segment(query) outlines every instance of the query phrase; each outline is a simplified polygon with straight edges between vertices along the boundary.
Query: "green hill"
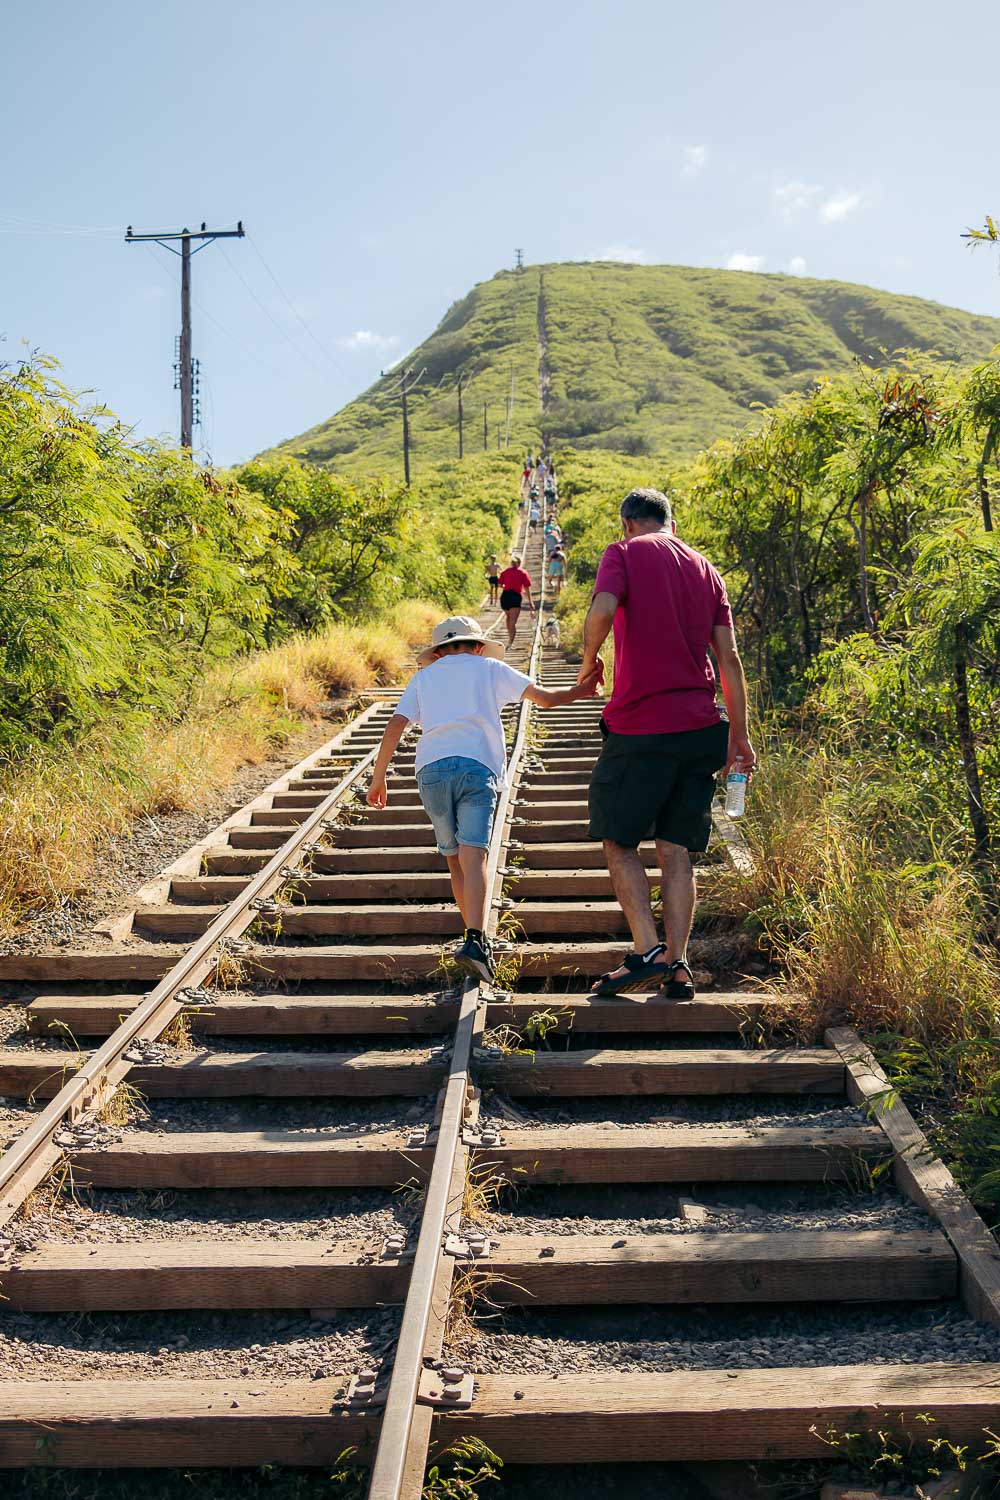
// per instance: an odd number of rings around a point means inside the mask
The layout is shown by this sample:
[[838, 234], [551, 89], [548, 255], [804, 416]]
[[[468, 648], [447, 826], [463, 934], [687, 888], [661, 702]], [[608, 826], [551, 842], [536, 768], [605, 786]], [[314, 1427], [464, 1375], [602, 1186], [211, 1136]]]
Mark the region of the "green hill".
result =
[[[507, 398], [512, 391], [510, 440], [519, 448], [546, 434], [555, 442], [682, 458], [752, 422], [755, 404], [770, 404], [787, 391], [806, 389], [817, 379], [902, 348], [931, 351], [962, 363], [985, 356], [1000, 340], [1000, 320], [861, 286], [786, 276], [677, 267], [598, 262], [533, 266], [520, 273], [502, 271], [451, 307], [434, 333], [400, 364], [422, 378], [408, 400], [414, 470], [458, 455], [458, 379], [463, 378], [464, 452], [482, 451], [485, 439], [494, 449], [499, 422], [506, 437]], [[280, 450], [356, 475], [401, 469], [401, 399], [396, 376], [380, 380], [328, 420], [280, 446]]]

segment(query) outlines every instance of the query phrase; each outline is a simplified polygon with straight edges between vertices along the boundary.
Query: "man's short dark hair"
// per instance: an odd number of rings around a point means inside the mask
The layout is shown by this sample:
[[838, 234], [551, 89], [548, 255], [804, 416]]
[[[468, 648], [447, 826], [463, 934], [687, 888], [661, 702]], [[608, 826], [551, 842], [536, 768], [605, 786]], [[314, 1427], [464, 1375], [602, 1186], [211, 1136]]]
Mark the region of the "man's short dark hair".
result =
[[620, 513], [622, 521], [655, 521], [662, 525], [670, 525], [672, 521], [672, 513], [671, 502], [665, 494], [653, 488], [636, 488], [629, 492], [621, 504]]

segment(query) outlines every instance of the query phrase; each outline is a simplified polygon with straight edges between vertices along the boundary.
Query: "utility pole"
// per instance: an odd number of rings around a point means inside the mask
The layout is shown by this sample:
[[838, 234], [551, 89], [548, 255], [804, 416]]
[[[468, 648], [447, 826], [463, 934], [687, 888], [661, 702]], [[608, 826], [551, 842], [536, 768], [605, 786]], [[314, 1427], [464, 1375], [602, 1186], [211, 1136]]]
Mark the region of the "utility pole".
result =
[[[192, 232], [185, 228], [179, 231], [135, 233], [129, 224], [125, 237], [126, 243], [155, 242], [181, 257], [181, 328], [176, 371], [181, 403], [180, 442], [183, 449], [192, 450], [195, 419], [195, 391], [196, 363], [192, 357], [191, 312], [191, 257], [216, 239], [228, 237], [244, 237], [245, 231], [241, 220], [235, 230], [208, 230], [204, 221], [199, 230]], [[192, 252], [192, 241], [200, 241], [196, 248]], [[175, 242], [179, 241], [181, 249], [175, 249]]]
[[514, 371], [514, 365], [511, 361], [510, 370], [510, 389], [507, 399], [505, 447], [509, 448], [511, 416], [513, 407], [514, 399], [515, 380]]
[[498, 422], [497, 427], [497, 449], [500, 450], [502, 445], [503, 422]]
[[[404, 479], [406, 487], [410, 487], [411, 479], [410, 456], [410, 437], [408, 403], [408, 395], [419, 383], [425, 372], [425, 366], [415, 378], [411, 379], [412, 365], [403, 370], [398, 388], [401, 394], [402, 414], [404, 471]], [[386, 372], [381, 372], [381, 376], [385, 379]]]
[[483, 448], [485, 452], [488, 448], [488, 407], [486, 402], [484, 402], [483, 411]]
[[515, 252], [516, 256], [516, 265], [515, 269], [519, 273], [523, 272], [524, 268], [523, 259], [523, 248], [517, 248]]
[[457, 387], [458, 403], [458, 456], [460, 460], [463, 458], [463, 413], [462, 390], [464, 376], [460, 374], [458, 377]]

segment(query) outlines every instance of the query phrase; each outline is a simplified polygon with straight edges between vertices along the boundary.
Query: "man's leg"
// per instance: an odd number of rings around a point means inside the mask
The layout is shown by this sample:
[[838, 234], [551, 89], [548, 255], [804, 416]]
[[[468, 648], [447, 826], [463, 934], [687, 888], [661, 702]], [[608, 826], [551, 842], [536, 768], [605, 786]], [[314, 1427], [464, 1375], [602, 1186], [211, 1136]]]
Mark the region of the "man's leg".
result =
[[461, 907], [466, 928], [482, 931], [485, 925], [486, 897], [487, 850], [480, 847], [460, 843], [458, 855], [465, 904]]
[[636, 849], [605, 840], [603, 845], [615, 895], [627, 920], [632, 935], [635, 952], [645, 953], [659, 941], [651, 907], [649, 884], [642, 858]]
[[454, 898], [462, 918], [464, 927], [469, 925], [466, 913], [465, 896], [465, 884], [461, 860], [461, 845], [459, 851], [453, 855], [446, 856]]
[[516, 608], [512, 608], [507, 611], [507, 627], [509, 644], [513, 644], [515, 639], [518, 619], [520, 614], [520, 609]]
[[662, 877], [662, 906], [664, 931], [668, 962], [686, 961], [687, 947], [693, 922], [696, 899], [696, 877], [689, 852], [683, 846], [657, 839], [656, 846]]

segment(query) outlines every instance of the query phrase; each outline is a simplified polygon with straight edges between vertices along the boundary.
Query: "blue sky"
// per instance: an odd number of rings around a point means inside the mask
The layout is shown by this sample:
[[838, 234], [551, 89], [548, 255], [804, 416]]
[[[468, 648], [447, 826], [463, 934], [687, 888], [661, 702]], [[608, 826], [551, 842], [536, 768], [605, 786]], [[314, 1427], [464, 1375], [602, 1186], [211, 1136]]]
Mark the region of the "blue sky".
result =
[[903, 9], [850, 0], [823, 9], [789, 1], [512, 0], [500, 7], [428, 1], [161, 0], [155, 5], [37, 0], [7, 13], [0, 77], [8, 143], [0, 205], [0, 356], [17, 359], [26, 344], [57, 356], [68, 384], [91, 390], [143, 434], [175, 434], [178, 419], [171, 364], [179, 324], [178, 261], [161, 250], [123, 244], [126, 223], [139, 230], [245, 221], [251, 239], [211, 245], [194, 261], [194, 349], [202, 364], [204, 446], [219, 463], [247, 456], [326, 417], [432, 329], [450, 302], [512, 260], [519, 244], [529, 262], [602, 257], [780, 271], [857, 281], [1000, 315], [996, 254], [967, 252], [960, 231], [1000, 211], [994, 102], [1000, 12], [994, 0], [913, 0]]

